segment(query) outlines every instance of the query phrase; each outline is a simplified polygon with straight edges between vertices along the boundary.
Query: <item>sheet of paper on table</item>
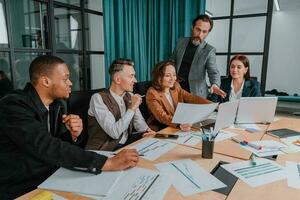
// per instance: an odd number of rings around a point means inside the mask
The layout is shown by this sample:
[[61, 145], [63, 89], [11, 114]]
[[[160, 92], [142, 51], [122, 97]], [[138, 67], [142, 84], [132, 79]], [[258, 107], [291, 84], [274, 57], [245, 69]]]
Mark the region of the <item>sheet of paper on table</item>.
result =
[[172, 143], [164, 139], [150, 138], [146, 138], [148, 139], [144, 140], [137, 144], [131, 147], [134, 148], [139, 152], [137, 153], [142, 154], [144, 159], [147, 159], [152, 161], [158, 158], [166, 153], [175, 147], [178, 144]]
[[256, 158], [256, 165], [252, 165], [250, 161], [245, 161], [234, 163], [221, 165], [224, 169], [236, 176], [252, 187], [254, 187], [262, 185], [280, 180], [286, 178], [285, 171], [283, 167], [274, 162], [267, 159], [260, 158]]
[[193, 161], [189, 159], [179, 160], [161, 163], [155, 165], [160, 171], [160, 173], [168, 177], [174, 186], [183, 196], [187, 196], [195, 194], [201, 192], [212, 190], [224, 187], [226, 187], [226, 185], [220, 181], [208, 172]]

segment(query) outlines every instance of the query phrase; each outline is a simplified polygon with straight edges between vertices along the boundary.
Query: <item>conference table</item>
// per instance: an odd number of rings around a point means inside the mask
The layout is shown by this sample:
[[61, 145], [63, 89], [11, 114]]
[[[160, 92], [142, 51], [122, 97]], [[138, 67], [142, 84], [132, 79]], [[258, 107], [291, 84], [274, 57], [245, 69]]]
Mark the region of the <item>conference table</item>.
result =
[[[251, 152], [244, 149], [237, 143], [229, 139], [218, 142], [215, 143], [213, 158], [211, 159], [206, 159], [201, 157], [201, 150], [202, 146], [201, 142], [193, 146], [183, 145], [178, 145], [174, 148], [153, 161], [146, 160], [141, 157], [137, 166], [149, 169], [156, 170], [155, 164], [174, 160], [191, 159], [209, 172], [221, 161], [232, 163], [251, 159], [250, 158]], [[198, 199], [217, 200], [251, 200], [262, 199], [266, 200], [283, 199], [295, 200], [300, 198], [300, 190], [289, 187], [287, 186], [287, 179], [285, 179], [256, 187], [251, 187], [241, 180], [239, 178], [227, 197], [223, 194], [213, 191], [202, 192], [191, 196], [184, 196], [176, 190], [172, 184], [164, 197], [164, 200]], [[249, 141], [266, 140], [275, 140], [279, 141], [279, 139], [269, 135], [265, 131], [282, 128], [288, 128], [296, 131], [300, 131], [300, 119], [281, 117], [268, 125], [260, 124], [261, 131], [254, 133], [248, 132], [244, 130], [230, 129], [224, 129], [227, 131], [233, 132], [238, 134], [236, 137], [240, 139], [245, 139]], [[284, 167], [286, 161], [300, 162], [300, 153], [294, 153], [292, 154], [283, 154], [278, 156], [275, 162], [276, 162]], [[80, 195], [66, 192], [51, 191], [67, 199], [79, 199], [77, 200], [91, 199]], [[43, 190], [37, 189], [18, 198], [21, 200], [30, 199]], [[160, 131], [163, 134], [174, 134], [179, 130], [169, 127]], [[144, 138], [124, 148], [130, 148], [137, 143], [138, 143], [148, 138]]]

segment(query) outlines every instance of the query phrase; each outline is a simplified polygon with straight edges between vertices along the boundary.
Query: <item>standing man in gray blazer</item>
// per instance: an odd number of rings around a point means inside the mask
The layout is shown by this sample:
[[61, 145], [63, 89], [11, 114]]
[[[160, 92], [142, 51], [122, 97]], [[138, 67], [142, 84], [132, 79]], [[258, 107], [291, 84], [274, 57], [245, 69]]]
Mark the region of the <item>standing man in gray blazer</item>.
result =
[[205, 41], [205, 39], [213, 27], [213, 22], [211, 18], [207, 15], [200, 15], [193, 20], [192, 29], [192, 36], [188, 37], [180, 38], [177, 42], [176, 47], [171, 58], [173, 60], [176, 62], [176, 67], [181, 87], [189, 92], [202, 97], [206, 98], [208, 94], [208, 87], [206, 81], [206, 71], [208, 74], [209, 79], [211, 86], [211, 93], [215, 93], [225, 98], [226, 94], [219, 88], [220, 82], [220, 75], [216, 63], [216, 49]]

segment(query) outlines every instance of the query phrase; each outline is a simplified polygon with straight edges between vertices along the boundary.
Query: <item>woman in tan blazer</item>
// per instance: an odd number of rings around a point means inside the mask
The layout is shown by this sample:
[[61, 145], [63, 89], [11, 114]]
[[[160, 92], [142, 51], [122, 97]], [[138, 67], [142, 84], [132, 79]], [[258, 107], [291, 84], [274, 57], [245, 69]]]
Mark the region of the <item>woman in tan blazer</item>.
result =
[[147, 122], [151, 129], [157, 131], [168, 126], [175, 127], [179, 126], [181, 130], [186, 131], [190, 130], [192, 125], [190, 124], [179, 124], [181, 125], [171, 123], [174, 114], [177, 106], [178, 102], [190, 103], [201, 104], [207, 104], [212, 102], [199, 96], [196, 96], [188, 92], [181, 88], [178, 82], [176, 82], [177, 79], [175, 67], [175, 63], [172, 61], [164, 61], [155, 65], [155, 66], [152, 72], [152, 87], [149, 88], [146, 95], [146, 103], [151, 115]]

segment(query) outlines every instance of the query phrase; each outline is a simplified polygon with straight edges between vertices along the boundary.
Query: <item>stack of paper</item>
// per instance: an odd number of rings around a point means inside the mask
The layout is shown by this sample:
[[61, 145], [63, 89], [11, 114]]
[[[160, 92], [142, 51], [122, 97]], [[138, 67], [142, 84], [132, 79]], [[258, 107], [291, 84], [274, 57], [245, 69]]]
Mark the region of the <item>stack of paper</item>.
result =
[[124, 171], [112, 172], [103, 172], [100, 174], [96, 175], [83, 172], [75, 171], [63, 168], [59, 168], [58, 170], [39, 186], [39, 188], [54, 190], [72, 192], [93, 195], [101, 196], [105, 196], [109, 194], [111, 188], [117, 183], [123, 172]]
[[133, 196], [139, 199], [143, 197], [158, 177], [158, 173], [150, 170], [139, 168], [133, 168], [128, 170], [117, 172], [103, 172], [98, 175], [94, 175], [82, 172], [67, 170], [69, 169], [60, 168], [51, 176], [39, 186], [39, 188], [46, 189], [62, 191], [72, 192], [84, 195], [89, 195], [94, 197], [97, 199], [101, 199], [101, 197], [106, 197], [103, 199], [132, 199]]

